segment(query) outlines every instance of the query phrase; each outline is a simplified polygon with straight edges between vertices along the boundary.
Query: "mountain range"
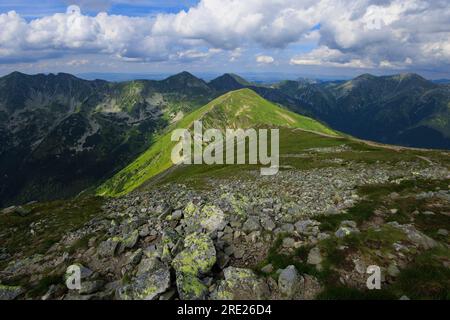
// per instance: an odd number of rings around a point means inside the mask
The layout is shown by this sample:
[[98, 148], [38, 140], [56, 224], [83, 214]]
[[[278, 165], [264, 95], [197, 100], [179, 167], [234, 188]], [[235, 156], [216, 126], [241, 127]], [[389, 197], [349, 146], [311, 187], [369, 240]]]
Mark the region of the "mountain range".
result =
[[257, 98], [251, 93], [246, 99], [270, 100], [272, 112], [278, 107], [313, 118], [334, 129], [361, 138], [386, 143], [417, 147], [450, 149], [450, 86], [446, 84], [436, 84], [414, 74], [379, 77], [363, 75], [349, 81], [318, 82], [301, 79], [297, 81], [285, 81], [270, 85], [256, 85], [234, 74], [226, 74], [209, 82], [204, 81], [185, 71], [163, 80], [137, 80], [117, 83], [100, 80], [83, 80], [69, 74], [27, 75], [15, 72], [0, 79], [0, 174], [2, 181], [0, 188], [0, 207], [13, 203], [72, 196], [88, 188], [95, 188], [101, 183], [131, 164], [171, 128], [194, 111], [200, 112], [202, 107], [208, 109], [208, 103], [230, 91], [249, 89], [256, 94]]

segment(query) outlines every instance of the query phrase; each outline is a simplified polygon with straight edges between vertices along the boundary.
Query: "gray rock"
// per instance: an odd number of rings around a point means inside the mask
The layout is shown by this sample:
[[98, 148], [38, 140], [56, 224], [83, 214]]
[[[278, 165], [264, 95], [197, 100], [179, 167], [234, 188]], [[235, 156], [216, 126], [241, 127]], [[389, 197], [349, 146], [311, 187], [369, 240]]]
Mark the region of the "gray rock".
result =
[[172, 215], [172, 219], [175, 220], [180, 220], [183, 216], [183, 211], [181, 210], [177, 210], [173, 212]]
[[287, 237], [283, 239], [282, 246], [285, 248], [292, 248], [294, 247], [296, 242], [295, 239], [288, 237]]
[[293, 298], [300, 289], [304, 281], [304, 280], [298, 273], [295, 266], [291, 265], [286, 268], [282, 270], [279, 276], [278, 281], [278, 286], [280, 291], [282, 295], [289, 298]]
[[224, 270], [225, 279], [220, 282], [217, 287], [211, 295], [211, 298], [215, 300], [261, 300], [268, 299], [270, 295], [270, 292], [266, 282], [256, 276], [252, 270], [232, 267], [229, 267]]
[[439, 229], [437, 233], [438, 233], [438, 235], [444, 236], [448, 236], [449, 233], [448, 232], [446, 229]]
[[272, 264], [269, 264], [267, 265], [262, 268], [261, 267], [261, 272], [266, 273], [264, 274], [269, 274], [273, 272], [274, 270], [274, 268]]
[[142, 273], [132, 279], [131, 283], [117, 289], [116, 293], [116, 297], [121, 300], [154, 300], [158, 298], [160, 294], [166, 291], [170, 286], [170, 272], [168, 267], [164, 266], [155, 271], [147, 272]]
[[387, 273], [392, 277], [397, 277], [400, 273], [400, 271], [396, 264], [392, 263], [392, 265], [391, 263], [387, 269]]
[[13, 300], [15, 299], [24, 292], [24, 289], [22, 287], [18, 286], [11, 286], [1, 285], [0, 283], [0, 300]]
[[99, 256], [104, 257], [111, 257], [115, 255], [117, 253], [119, 245], [121, 244], [121, 239], [114, 238], [110, 238], [105, 241], [101, 242], [98, 248], [97, 252]]
[[206, 205], [201, 209], [200, 222], [201, 226], [209, 232], [215, 232], [213, 231], [223, 230], [227, 223], [225, 219], [225, 215], [221, 209], [215, 206], [211, 205]]
[[139, 238], [139, 234], [138, 230], [136, 230], [131, 233], [131, 234], [124, 238], [124, 239], [122, 243], [124, 247], [125, 248], [130, 249], [134, 247], [137, 243]]
[[78, 293], [83, 295], [86, 294], [91, 294], [97, 292], [101, 290], [104, 284], [104, 282], [100, 280], [95, 280], [97, 281], [82, 281], [81, 283], [81, 287]]
[[321, 264], [323, 259], [319, 248], [317, 247], [315, 247], [311, 249], [308, 255], [307, 263], [310, 264], [315, 265], [319, 265]]
[[261, 228], [259, 221], [259, 218], [255, 216], [250, 216], [245, 222], [242, 227], [244, 232], [249, 233], [251, 232], [260, 230]]
[[264, 229], [268, 231], [271, 231], [275, 229], [276, 227], [275, 223], [274, 222], [270, 217], [265, 217], [261, 219], [261, 223]]

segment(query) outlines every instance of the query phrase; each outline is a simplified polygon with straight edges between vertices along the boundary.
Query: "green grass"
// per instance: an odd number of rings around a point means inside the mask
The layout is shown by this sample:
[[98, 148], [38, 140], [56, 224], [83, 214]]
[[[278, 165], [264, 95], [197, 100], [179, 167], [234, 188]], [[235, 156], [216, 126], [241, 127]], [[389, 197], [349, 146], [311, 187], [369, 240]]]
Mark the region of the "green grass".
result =
[[[101, 206], [103, 203], [103, 199], [96, 197], [87, 197], [71, 200], [61, 200], [45, 203], [39, 203], [28, 206], [32, 211], [27, 217], [22, 217], [15, 215], [0, 215], [0, 222], [3, 232], [0, 239], [3, 247], [5, 247], [9, 253], [22, 252], [24, 256], [29, 256], [33, 254], [44, 253], [54, 244], [69, 232], [78, 229], [91, 219], [102, 214]], [[39, 227], [34, 228], [36, 233], [33, 237], [30, 232], [30, 224], [40, 223]]]
[[103, 184], [97, 190], [97, 194], [104, 196], [117, 196], [126, 194], [140, 186], [146, 181], [172, 167], [171, 152], [176, 143], [171, 141], [172, 130], [180, 128], [191, 128], [195, 120], [202, 120], [204, 128], [217, 128], [221, 129], [230, 128], [279, 127], [298, 128], [338, 136], [335, 132], [314, 120], [291, 112], [267, 101], [249, 89], [244, 89], [227, 93], [184, 117], [181, 121], [169, 127], [166, 133], [156, 138], [153, 145], [133, 162]]

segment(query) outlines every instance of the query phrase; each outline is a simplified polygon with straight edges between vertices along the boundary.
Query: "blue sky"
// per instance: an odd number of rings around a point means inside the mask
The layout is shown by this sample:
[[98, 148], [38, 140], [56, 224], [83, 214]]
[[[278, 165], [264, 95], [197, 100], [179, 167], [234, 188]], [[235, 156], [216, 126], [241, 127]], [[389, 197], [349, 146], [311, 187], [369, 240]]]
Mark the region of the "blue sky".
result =
[[343, 0], [339, 1], [327, 0], [164, 0], [62, 0], [58, 1], [0, 0], [0, 75], [16, 70], [29, 73], [48, 72], [84, 73], [89, 72], [116, 73], [173, 73], [186, 70], [196, 73], [219, 73], [229, 72], [258, 74], [277, 73], [291, 77], [351, 77], [362, 73], [387, 74], [406, 72], [417, 72], [429, 78], [450, 78], [450, 3], [445, 0]]

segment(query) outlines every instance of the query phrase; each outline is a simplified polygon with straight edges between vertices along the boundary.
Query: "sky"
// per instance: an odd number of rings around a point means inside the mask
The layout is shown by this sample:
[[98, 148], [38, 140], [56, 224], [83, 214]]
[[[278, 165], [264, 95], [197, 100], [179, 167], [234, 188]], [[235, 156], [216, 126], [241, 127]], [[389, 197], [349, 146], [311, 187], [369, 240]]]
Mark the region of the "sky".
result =
[[415, 72], [431, 79], [450, 78], [450, 0], [178, 0], [0, 0], [0, 76], [15, 71], [30, 73], [66, 72], [75, 74], [88, 73], [137, 73], [142, 74], [175, 73], [185, 70], [195, 73], [282, 74], [291, 77], [327, 78], [352, 77], [364, 73], [371, 73], [376, 75]]

